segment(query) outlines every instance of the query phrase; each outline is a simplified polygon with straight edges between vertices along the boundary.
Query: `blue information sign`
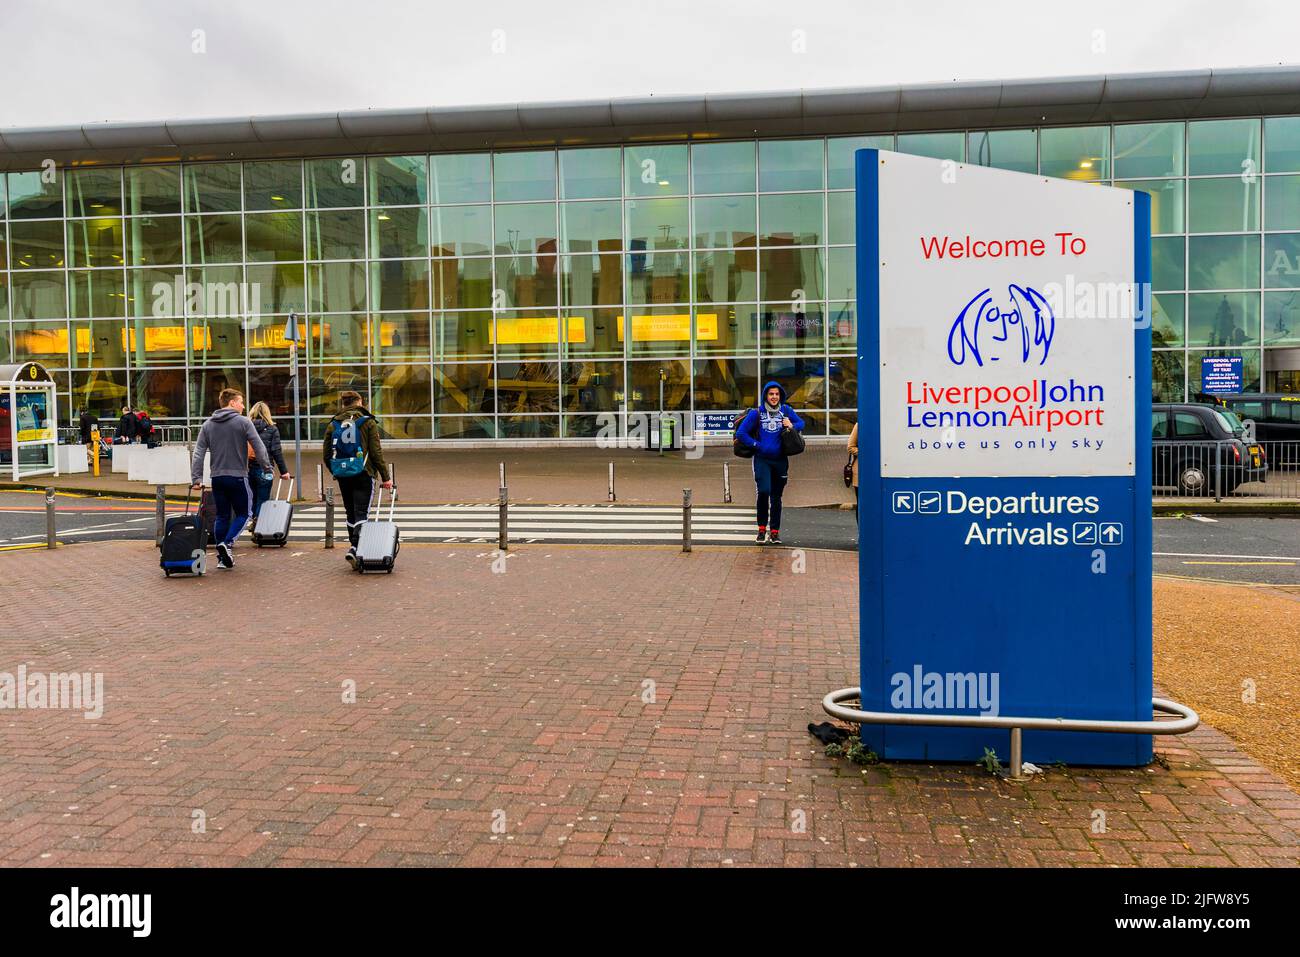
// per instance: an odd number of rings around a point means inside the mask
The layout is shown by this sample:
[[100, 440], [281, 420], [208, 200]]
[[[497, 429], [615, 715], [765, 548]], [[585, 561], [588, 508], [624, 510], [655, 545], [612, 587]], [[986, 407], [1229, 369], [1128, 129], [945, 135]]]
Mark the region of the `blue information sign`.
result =
[[[857, 152], [857, 226], [859, 345], [861, 670], [862, 708], [871, 711], [1144, 720], [1152, 717], [1150, 455], [1137, 441], [1148, 434], [1150, 406], [1150, 203], [1146, 194], [873, 150]], [[977, 760], [988, 746], [1006, 756], [1008, 737], [1004, 730], [866, 724], [863, 741], [887, 758]], [[1150, 735], [1026, 731], [1025, 760], [1138, 766], [1152, 759]]]
[[1208, 394], [1238, 394], [1242, 392], [1243, 384], [1243, 358], [1239, 356], [1207, 356], [1201, 358], [1201, 369], [1202, 391]]

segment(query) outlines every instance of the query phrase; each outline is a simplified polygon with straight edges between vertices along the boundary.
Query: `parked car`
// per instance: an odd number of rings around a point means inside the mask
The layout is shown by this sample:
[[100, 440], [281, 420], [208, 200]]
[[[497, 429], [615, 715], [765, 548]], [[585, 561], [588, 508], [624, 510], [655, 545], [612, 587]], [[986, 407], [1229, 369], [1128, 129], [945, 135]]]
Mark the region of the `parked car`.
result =
[[1222, 403], [1246, 424], [1253, 423], [1254, 439], [1266, 448], [1271, 468], [1300, 468], [1300, 395], [1284, 393], [1222, 396]]
[[1243, 441], [1247, 429], [1230, 409], [1206, 403], [1171, 403], [1152, 405], [1152, 465], [1154, 486], [1176, 486], [1180, 495], [1191, 496], [1230, 493], [1243, 483], [1266, 480], [1268, 468], [1264, 449], [1256, 442]]

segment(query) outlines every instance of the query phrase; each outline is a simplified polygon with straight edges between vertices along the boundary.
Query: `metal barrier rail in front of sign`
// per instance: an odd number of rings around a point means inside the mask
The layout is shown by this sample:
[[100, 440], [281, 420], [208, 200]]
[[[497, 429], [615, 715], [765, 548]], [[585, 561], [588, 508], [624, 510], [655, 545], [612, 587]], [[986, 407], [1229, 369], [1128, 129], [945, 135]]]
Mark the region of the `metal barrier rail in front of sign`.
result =
[[861, 699], [860, 686], [833, 691], [823, 698], [822, 707], [831, 716], [856, 724], [891, 724], [919, 726], [978, 727], [1011, 729], [1009, 780], [1020, 781], [1027, 779], [1023, 774], [1022, 730], [1076, 731], [1170, 735], [1190, 732], [1200, 724], [1200, 717], [1191, 708], [1168, 699], [1152, 698], [1152, 711], [1179, 716], [1174, 720], [1111, 720], [973, 715], [922, 714], [911, 712], [869, 712], [844, 706], [841, 702]]

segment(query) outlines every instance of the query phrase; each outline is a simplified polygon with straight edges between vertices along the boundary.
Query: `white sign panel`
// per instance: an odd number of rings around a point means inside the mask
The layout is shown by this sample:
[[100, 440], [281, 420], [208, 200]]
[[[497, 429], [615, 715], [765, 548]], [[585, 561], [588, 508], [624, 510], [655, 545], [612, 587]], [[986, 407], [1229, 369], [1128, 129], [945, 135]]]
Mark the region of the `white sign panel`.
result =
[[881, 475], [888, 477], [1085, 476], [1134, 475], [1134, 291], [1133, 195], [1128, 191], [886, 152], [879, 153]]

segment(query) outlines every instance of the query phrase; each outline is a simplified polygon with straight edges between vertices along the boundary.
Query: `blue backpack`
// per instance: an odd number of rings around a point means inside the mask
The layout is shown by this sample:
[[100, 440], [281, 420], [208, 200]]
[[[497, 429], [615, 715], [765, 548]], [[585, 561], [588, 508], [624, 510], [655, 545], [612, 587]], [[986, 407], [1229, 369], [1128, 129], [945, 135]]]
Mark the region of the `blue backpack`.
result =
[[360, 429], [369, 416], [362, 415], [344, 422], [336, 417], [333, 421], [333, 428], [331, 442], [331, 456], [327, 465], [332, 475], [339, 478], [360, 476], [365, 470], [367, 459]]

